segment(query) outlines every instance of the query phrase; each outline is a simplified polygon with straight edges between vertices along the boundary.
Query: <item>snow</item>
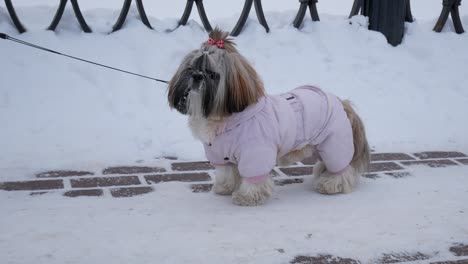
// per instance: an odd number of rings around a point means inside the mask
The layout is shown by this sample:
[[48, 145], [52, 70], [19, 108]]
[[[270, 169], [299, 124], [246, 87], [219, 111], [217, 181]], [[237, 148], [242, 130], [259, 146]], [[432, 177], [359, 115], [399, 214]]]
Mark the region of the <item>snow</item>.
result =
[[[57, 194], [30, 197], [23, 192], [0, 192], [0, 256], [9, 263], [224, 263], [288, 263], [295, 255], [327, 253], [371, 263], [383, 253], [417, 251], [436, 255], [432, 261], [454, 258], [447, 250], [454, 242], [467, 242], [468, 182], [466, 165], [440, 169], [413, 168], [412, 176], [401, 179], [385, 178], [375, 180], [365, 179], [357, 191], [349, 195], [325, 196], [311, 191], [308, 183], [278, 187], [273, 199], [264, 206], [256, 208], [233, 207], [228, 198], [209, 194], [192, 194], [187, 185], [176, 183], [158, 184], [155, 192], [139, 197], [120, 199], [106, 197], [69, 199]], [[257, 21], [253, 10], [247, 26], [236, 40], [239, 49], [252, 63], [262, 77], [269, 93], [281, 93], [303, 84], [315, 84], [343, 98], [351, 99], [365, 122], [371, 146], [378, 152], [412, 152], [432, 150], [454, 150], [468, 153], [468, 90], [466, 85], [468, 78], [468, 34], [456, 35], [450, 20], [441, 34], [431, 31], [441, 10], [441, 1], [412, 0], [413, 13], [417, 20], [407, 25], [405, 39], [398, 47], [389, 46], [382, 34], [367, 30], [365, 17], [347, 18], [352, 1], [330, 0], [319, 2], [320, 23], [313, 23], [307, 14], [304, 26], [300, 31], [290, 26], [298, 7], [297, 1], [268, 0], [263, 3], [271, 32], [267, 34]], [[167, 106], [165, 85], [86, 64], [0, 40], [0, 181], [31, 178], [34, 172], [53, 169], [95, 170], [114, 165], [155, 164], [157, 157], [176, 156], [184, 160], [204, 160], [203, 147], [192, 138], [186, 124], [186, 118]], [[11, 24], [4, 5], [0, 5], [0, 32], [65, 53], [162, 79], [169, 79], [183, 56], [208, 38], [194, 9], [189, 25], [170, 33], [164, 31], [176, 26], [186, 1], [146, 1], [145, 5], [155, 30], [151, 32], [138, 20], [134, 6], [122, 31], [109, 34], [123, 1], [103, 1], [79, 0], [87, 21], [95, 33], [82, 33], [69, 5], [56, 32], [45, 31], [55, 12], [57, 0], [14, 0], [18, 15], [29, 32], [19, 35]], [[212, 24], [231, 30], [242, 8], [242, 1], [204, 0]], [[464, 27], [468, 29], [468, 5], [463, 4], [460, 10]]]
[[[244, 31], [236, 40], [240, 51], [250, 60], [261, 75], [269, 93], [281, 93], [303, 84], [314, 84], [343, 98], [351, 99], [364, 119], [372, 147], [378, 151], [456, 150], [468, 152], [466, 112], [468, 100], [466, 66], [468, 62], [467, 34], [453, 34], [450, 21], [442, 34], [431, 31], [438, 15], [407, 25], [407, 32], [403, 44], [395, 48], [387, 44], [382, 34], [366, 30], [366, 18], [354, 17], [350, 26], [346, 10], [336, 9], [337, 15], [320, 12], [321, 22], [315, 24], [307, 17], [304, 27], [299, 31], [291, 26], [297, 5], [292, 5], [289, 11], [279, 12], [284, 6], [283, 2], [264, 6], [272, 32], [267, 34], [253, 16]], [[169, 155], [191, 160], [205, 159], [202, 146], [193, 139], [186, 125], [186, 118], [168, 108], [166, 100], [166, 85], [86, 64], [5, 41], [0, 41], [2, 83], [0, 87], [0, 122], [2, 126], [0, 141], [0, 168], [13, 178], [28, 178], [31, 172], [43, 169], [95, 168], [113, 164], [132, 163], [137, 160], [152, 160], [156, 157]], [[9, 20], [0, 22], [0, 30], [15, 37], [65, 53], [162, 79], [170, 79], [183, 56], [206, 40], [206, 33], [196, 21], [169, 34], [164, 30], [176, 26], [179, 8], [159, 2], [148, 5], [148, 12], [161, 5], [167, 8], [172, 17], [167, 19], [149, 18], [157, 30], [150, 31], [137, 19], [135, 7], [123, 30], [108, 35], [119, 9], [103, 9], [104, 1], [93, 6], [94, 1], [83, 1], [84, 15], [95, 33], [83, 34], [69, 6], [56, 33], [44, 30], [55, 11], [55, 1], [43, 2], [50, 5], [36, 6], [26, 0], [16, 3], [19, 15], [29, 32], [18, 35]], [[216, 19], [212, 23], [230, 29], [236, 18], [234, 13], [232, 18]], [[325, 11], [337, 5], [325, 1], [320, 3]], [[430, 13], [440, 13], [440, 6], [433, 4]], [[414, 13], [418, 14], [418, 1], [414, 1]], [[463, 21], [467, 20], [466, 12], [461, 10]], [[1, 16], [7, 16], [5, 9], [0, 9]], [[213, 3], [206, 1], [207, 8]]]
[[308, 183], [278, 187], [272, 199], [262, 207], [239, 207], [231, 205], [229, 197], [211, 194], [191, 194], [188, 186], [180, 183], [157, 184], [155, 192], [139, 197], [120, 199], [106, 197], [102, 198], [64, 198], [55, 193], [31, 197], [18, 192], [0, 192], [0, 208], [2, 208], [0, 246], [0, 253], [7, 264], [22, 263], [253, 263], [288, 263], [297, 255], [332, 254], [336, 256], [358, 259], [365, 263], [373, 263], [385, 253], [418, 252], [431, 255], [431, 261], [457, 259], [447, 250], [453, 243], [466, 241], [468, 234], [467, 218], [468, 210], [468, 171], [462, 167], [435, 169], [415, 167], [411, 172], [413, 176], [399, 179], [383, 178], [375, 180], [365, 179], [356, 191], [346, 195], [326, 196], [311, 191]]

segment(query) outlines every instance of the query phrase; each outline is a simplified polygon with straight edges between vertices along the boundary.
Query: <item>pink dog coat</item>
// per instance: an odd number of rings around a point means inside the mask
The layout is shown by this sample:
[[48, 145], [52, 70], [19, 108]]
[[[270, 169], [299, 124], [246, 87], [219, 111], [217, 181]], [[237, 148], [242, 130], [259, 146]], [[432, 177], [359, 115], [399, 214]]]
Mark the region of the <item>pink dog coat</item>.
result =
[[213, 142], [205, 143], [204, 147], [207, 158], [214, 166], [236, 164], [241, 176], [251, 183], [257, 183], [263, 181], [269, 174], [276, 164], [277, 158], [283, 156], [292, 151], [303, 148], [307, 144], [314, 146], [319, 158], [324, 162], [328, 172], [337, 173], [345, 169], [352, 159], [354, 152], [353, 138], [351, 125], [340, 100], [335, 96], [324, 92], [320, 89], [312, 86], [302, 86], [288, 93], [274, 96], [268, 95], [262, 98], [255, 104], [250, 106], [241, 112], [233, 114], [227, 118], [222, 128], [220, 128]]

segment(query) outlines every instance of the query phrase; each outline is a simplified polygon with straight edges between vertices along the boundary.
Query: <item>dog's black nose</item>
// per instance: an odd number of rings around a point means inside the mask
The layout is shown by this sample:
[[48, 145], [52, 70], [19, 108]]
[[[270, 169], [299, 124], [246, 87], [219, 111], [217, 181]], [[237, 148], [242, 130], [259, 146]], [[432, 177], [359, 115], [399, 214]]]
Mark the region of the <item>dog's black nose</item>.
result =
[[192, 77], [194, 80], [195, 81], [199, 82], [203, 80], [203, 74], [199, 73], [194, 73], [193, 72]]

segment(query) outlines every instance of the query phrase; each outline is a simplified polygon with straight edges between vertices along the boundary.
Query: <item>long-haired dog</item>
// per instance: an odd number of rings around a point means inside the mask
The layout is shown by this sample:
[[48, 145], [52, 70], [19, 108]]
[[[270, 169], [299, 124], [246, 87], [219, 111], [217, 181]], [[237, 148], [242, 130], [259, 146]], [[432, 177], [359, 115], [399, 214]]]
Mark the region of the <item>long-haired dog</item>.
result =
[[303, 86], [281, 95], [274, 96], [266, 94], [263, 84], [256, 71], [236, 49], [232, 39], [228, 38], [228, 33], [215, 29], [208, 40], [185, 57], [170, 82], [168, 90], [168, 100], [171, 107], [189, 116], [188, 122], [193, 135], [203, 143], [208, 160], [215, 166], [215, 182], [213, 188], [215, 193], [223, 195], [232, 195], [233, 204], [248, 206], [261, 205], [272, 195], [273, 182], [269, 174], [276, 165], [284, 166], [312, 156], [318, 161], [313, 170], [313, 186], [317, 192], [326, 194], [345, 193], [351, 192], [357, 184], [361, 174], [366, 170], [369, 163], [369, 148], [363, 123], [348, 101], [342, 100], [313, 86]]

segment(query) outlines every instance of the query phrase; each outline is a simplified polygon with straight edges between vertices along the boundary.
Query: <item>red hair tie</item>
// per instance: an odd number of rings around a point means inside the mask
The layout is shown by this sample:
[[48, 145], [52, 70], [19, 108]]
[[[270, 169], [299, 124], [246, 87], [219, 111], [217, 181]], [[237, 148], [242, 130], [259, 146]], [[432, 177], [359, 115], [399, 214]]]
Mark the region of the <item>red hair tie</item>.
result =
[[221, 49], [224, 49], [224, 40], [215, 41], [214, 39], [210, 38], [209, 38], [207, 42], [210, 45], [214, 45]]

